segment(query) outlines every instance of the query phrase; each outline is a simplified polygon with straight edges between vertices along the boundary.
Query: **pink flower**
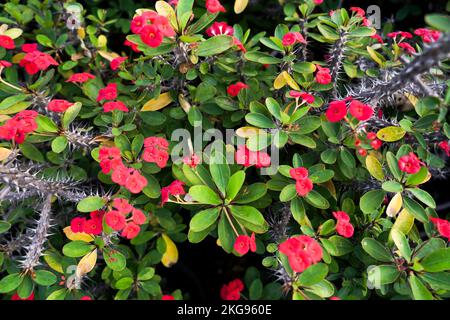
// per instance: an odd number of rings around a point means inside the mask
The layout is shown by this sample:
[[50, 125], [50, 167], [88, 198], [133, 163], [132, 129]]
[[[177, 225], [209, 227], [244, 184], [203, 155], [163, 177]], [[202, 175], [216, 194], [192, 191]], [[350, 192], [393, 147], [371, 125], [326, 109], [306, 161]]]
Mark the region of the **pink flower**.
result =
[[436, 227], [438, 231], [441, 236], [447, 238], [449, 241], [450, 239], [450, 222], [446, 220], [438, 218], [430, 218], [430, 219]]
[[119, 57], [112, 59], [110, 62], [110, 66], [112, 70], [117, 70], [123, 62], [127, 60], [129, 58], [127, 57]]
[[104, 88], [100, 89], [97, 98], [97, 102], [98, 102], [102, 100], [113, 100], [117, 98], [117, 84], [115, 83], [110, 83]]
[[346, 212], [342, 211], [336, 211], [338, 212], [333, 212], [333, 216], [334, 216], [336, 220], [341, 221], [348, 222], [350, 221], [350, 217], [349, 216]]
[[315, 5], [319, 5], [323, 3], [323, 0], [313, 0], [313, 1]]
[[416, 53], [416, 50], [409, 44], [405, 42], [402, 42], [398, 44], [399, 47], [403, 49], [407, 53], [411, 55]]
[[365, 16], [365, 12], [362, 8], [358, 7], [350, 7], [350, 11], [354, 12], [356, 15], [362, 18]]
[[450, 145], [448, 141], [442, 141], [438, 143], [439, 148], [445, 152], [448, 157], [450, 157]]
[[216, 36], [219, 35], [226, 35], [233, 36], [234, 32], [233, 26], [229, 26], [226, 22], [215, 22], [206, 30], [206, 34], [210, 37]]
[[122, 231], [121, 236], [125, 237], [128, 239], [132, 239], [136, 237], [139, 233], [140, 231], [140, 227], [136, 224], [133, 222], [128, 222]]
[[226, 12], [225, 8], [222, 6], [219, 0], [206, 0], [206, 1], [205, 5], [209, 13], [224, 12]]
[[370, 143], [372, 147], [374, 150], [378, 150], [382, 145], [382, 141], [378, 139], [374, 139], [376, 140], [371, 141], [371, 143]]
[[182, 162], [190, 167], [195, 169], [200, 162], [200, 159], [195, 153], [190, 156], [184, 157]]
[[114, 211], [110, 211], [105, 214], [105, 220], [106, 224], [114, 230], [116, 231], [120, 231], [121, 230], [125, 227], [126, 223], [126, 219], [124, 215], [117, 211], [112, 210]]
[[131, 168], [128, 176], [125, 183], [125, 187], [132, 193], [136, 194], [141, 192], [143, 188], [147, 185], [147, 179], [139, 173], [139, 171]]
[[412, 38], [412, 34], [408, 32], [400, 31], [395, 31], [397, 32], [392, 32], [387, 34], [387, 37], [395, 39], [396, 37], [400, 35], [402, 37], [400, 38], [404, 38], [411, 39]]
[[233, 97], [236, 97], [242, 89], [246, 89], [250, 87], [249, 86], [242, 82], [237, 82], [236, 84], [232, 84], [228, 86], [227, 91], [228, 94]]
[[371, 118], [374, 112], [372, 107], [361, 102], [357, 100], [353, 100], [350, 104], [349, 111], [352, 116], [361, 121], [365, 121]]
[[38, 114], [36, 111], [28, 110], [23, 110], [18, 113], [12, 118], [11, 118], [4, 123], [4, 125], [0, 126], [0, 139], [13, 140], [17, 143], [20, 144], [24, 142], [27, 133], [29, 133], [37, 129], [37, 124], [35, 119]]
[[86, 72], [81, 72], [83, 73], [78, 73], [72, 74], [66, 82], [79, 83], [84, 83], [91, 79], [94, 79], [95, 77], [95, 76], [91, 74]]
[[439, 31], [425, 28], [418, 28], [420, 29], [416, 29], [414, 32], [415, 35], [420, 36], [425, 43], [430, 43], [438, 40], [441, 34]]
[[316, 66], [318, 70], [315, 77], [317, 83], [325, 85], [330, 83], [332, 79], [330, 74], [330, 70], [328, 68], [324, 68], [318, 65], [316, 65]]
[[130, 175], [130, 169], [125, 166], [120, 162], [120, 164], [118, 164], [113, 168], [113, 172], [111, 178], [113, 182], [118, 184], [122, 186], [125, 186], [127, 180]]
[[384, 42], [381, 36], [377, 34], [375, 34], [370, 37], [374, 39], [381, 44], [385, 43]]
[[5, 60], [0, 60], [0, 67], [7, 68], [7, 67], [11, 67], [12, 65], [11, 63]]
[[124, 112], [128, 112], [129, 110], [125, 104], [123, 102], [119, 101], [109, 101], [104, 104], [103, 107], [104, 112], [110, 112], [114, 110], [119, 110]]
[[26, 72], [31, 75], [36, 74], [37, 72], [45, 70], [52, 65], [58, 66], [60, 64], [54, 60], [51, 56], [45, 53], [35, 50], [36, 51], [29, 52], [20, 60], [19, 65], [22, 67], [24, 67]]
[[294, 272], [302, 272], [312, 264], [314, 264], [318, 262], [322, 259], [323, 253], [321, 246], [317, 242], [317, 241], [310, 237], [305, 235], [301, 235], [287, 239], [287, 240], [279, 245], [279, 251], [284, 254], [288, 256], [289, 263], [291, 267]]
[[312, 181], [308, 178], [304, 178], [306, 179], [297, 180], [296, 183], [296, 188], [297, 194], [303, 197], [304, 197], [313, 189], [313, 185]]
[[282, 42], [283, 46], [290, 46], [294, 44], [295, 44], [296, 40], [295, 34], [291, 32], [287, 32], [283, 37]]
[[146, 217], [142, 211], [138, 209], [134, 208], [133, 207], [132, 214], [132, 218], [133, 222], [137, 224], [137, 225], [141, 225], [145, 223], [146, 221]]
[[98, 235], [102, 233], [103, 226], [101, 221], [94, 219], [90, 219], [86, 221], [84, 225], [84, 232], [90, 234], [94, 235]]
[[137, 52], [137, 53], [142, 52], [138, 49], [138, 45], [128, 40], [125, 40], [124, 45], [130, 47], [132, 51]]
[[38, 49], [38, 45], [36, 43], [32, 43], [28, 44], [24, 43], [26, 44], [23, 44], [21, 48], [23, 52], [27, 53], [31, 52], [39, 50]]
[[60, 99], [53, 99], [55, 100], [51, 100], [48, 104], [47, 107], [50, 111], [57, 112], [64, 112], [70, 107], [74, 104], [66, 100]]
[[161, 202], [161, 206], [163, 206], [169, 199], [170, 195], [179, 196], [179, 195], [183, 195], [186, 193], [184, 189], [184, 185], [183, 181], [175, 180], [168, 186], [162, 188], [161, 191], [161, 197], [162, 201]]
[[144, 140], [144, 151], [142, 157], [145, 162], [155, 163], [158, 167], [163, 168], [167, 165], [169, 158], [168, 148], [169, 144], [167, 140], [161, 137], [149, 137]]
[[163, 40], [163, 34], [159, 28], [155, 25], [145, 25], [142, 29], [140, 33], [140, 37], [143, 42], [149, 46], [153, 48], [159, 47], [161, 44]]
[[307, 178], [309, 173], [308, 174], [308, 170], [304, 167], [299, 167], [297, 168], [291, 168], [289, 172], [291, 177], [295, 180], [302, 180]]
[[336, 230], [338, 234], [346, 238], [348, 238], [352, 237], [354, 232], [354, 228], [352, 224], [348, 222], [346, 222], [342, 220], [338, 220], [336, 226]]
[[409, 174], [414, 174], [418, 172], [420, 170], [421, 166], [421, 162], [416, 155], [412, 152], [411, 152], [407, 155], [405, 155], [401, 157], [398, 161], [398, 163], [400, 170]]
[[339, 101], [333, 101], [330, 103], [328, 108], [325, 114], [329, 122], [338, 122], [345, 118], [347, 111], [346, 102], [342, 100], [337, 100]]
[[128, 201], [127, 199], [121, 198], [115, 198], [113, 201], [113, 207], [119, 212], [124, 215], [126, 215], [132, 211], [133, 207]]

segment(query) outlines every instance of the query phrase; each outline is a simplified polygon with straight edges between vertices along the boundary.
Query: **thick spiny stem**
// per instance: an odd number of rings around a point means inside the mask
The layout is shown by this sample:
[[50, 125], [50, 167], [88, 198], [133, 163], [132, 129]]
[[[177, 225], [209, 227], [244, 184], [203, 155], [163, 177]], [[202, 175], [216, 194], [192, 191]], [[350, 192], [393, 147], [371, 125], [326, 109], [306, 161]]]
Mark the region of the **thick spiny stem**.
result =
[[343, 61], [345, 56], [345, 53], [347, 38], [346, 32], [340, 29], [339, 34], [339, 38], [333, 45], [330, 51], [330, 58], [328, 64], [330, 68], [330, 73], [334, 87], [334, 91], [336, 91], [337, 78], [342, 66]]

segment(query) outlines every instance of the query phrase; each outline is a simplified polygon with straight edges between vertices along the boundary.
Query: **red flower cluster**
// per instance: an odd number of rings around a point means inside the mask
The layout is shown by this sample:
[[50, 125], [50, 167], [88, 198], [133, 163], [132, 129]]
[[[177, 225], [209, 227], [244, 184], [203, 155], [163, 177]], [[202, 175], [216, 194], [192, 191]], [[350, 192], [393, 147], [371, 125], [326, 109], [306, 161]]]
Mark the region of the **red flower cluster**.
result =
[[119, 101], [109, 101], [104, 104], [103, 107], [104, 112], [110, 112], [114, 110], [119, 110], [124, 112], [128, 112], [129, 110], [125, 104], [123, 102]]
[[407, 53], [411, 55], [415, 53], [416, 53], [416, 52], [415, 48], [410, 45], [411, 44], [404, 42], [402, 42], [398, 44], [399, 47], [403, 49]]
[[140, 15], [136, 16], [132, 19], [130, 27], [132, 32], [136, 34], [140, 35], [140, 39], [146, 44], [151, 47], [155, 48], [160, 46], [162, 42], [164, 37], [171, 37], [175, 36], [175, 32], [171, 26], [169, 21], [166, 17], [162, 16], [157, 13], [153, 11], [145, 11]]
[[282, 41], [283, 46], [288, 47], [286, 46], [291, 46], [297, 43], [301, 43], [306, 44], [306, 42], [304, 38], [300, 32], [288, 32], [283, 36]]
[[163, 206], [169, 199], [170, 195], [177, 196], [186, 194], [185, 190], [184, 189], [184, 182], [177, 180], [175, 180], [169, 185], [161, 189], [161, 200], [162, 198], [161, 206]]
[[[133, 207], [128, 201], [127, 199], [119, 198], [115, 198], [113, 201], [113, 207], [117, 210], [111, 210], [105, 214], [105, 220], [106, 224], [114, 230], [119, 232], [122, 231], [121, 236], [131, 239], [135, 237], [139, 234], [140, 230], [140, 226], [146, 222], [146, 217], [142, 211]], [[132, 215], [127, 218], [130, 213]]]
[[354, 232], [354, 228], [352, 224], [350, 222], [350, 218], [346, 212], [342, 211], [336, 211], [338, 212], [333, 212], [333, 215], [337, 221], [336, 226], [336, 230], [338, 234], [346, 238], [348, 238], [352, 237]]
[[221, 12], [226, 12], [225, 8], [222, 6], [219, 0], [206, 0], [205, 6], [206, 6], [208, 12], [212, 13]]
[[117, 98], [117, 84], [115, 83], [111, 83], [106, 86], [106, 87], [99, 90], [97, 98], [97, 102], [99, 102], [102, 100], [113, 100]]
[[304, 167], [297, 167], [299, 168], [294, 168], [290, 169], [290, 175], [295, 181], [296, 179], [296, 188], [297, 194], [303, 197], [304, 197], [313, 189], [313, 185], [312, 181], [308, 177], [309, 173], [307, 169]]
[[317, 241], [310, 237], [305, 235], [300, 235], [288, 239], [284, 242], [279, 245], [279, 251], [284, 254], [288, 256], [288, 260], [291, 267], [294, 272], [302, 272], [309, 267], [309, 266], [318, 262], [322, 259], [323, 252], [321, 247]]
[[418, 172], [420, 170], [422, 162], [419, 159], [413, 152], [411, 152], [407, 155], [405, 155], [401, 157], [398, 161], [398, 163], [400, 170], [409, 174], [414, 174]]
[[95, 76], [87, 72], [84, 72], [80, 73], [76, 73], [71, 75], [66, 81], [66, 82], [77, 83], [84, 83], [91, 79], [94, 79], [95, 77]]
[[248, 149], [246, 145], [239, 145], [235, 155], [236, 163], [243, 166], [248, 167], [253, 165], [257, 168], [269, 167], [271, 163], [270, 157], [267, 152], [257, 151], [252, 151]]
[[[371, 147], [375, 150], [378, 150], [382, 145], [382, 141], [378, 139], [377, 138], [376, 134], [373, 132], [368, 132], [366, 135], [366, 139], [371, 142], [370, 143]], [[367, 155], [367, 150], [359, 146], [361, 146], [361, 140], [357, 138], [356, 137], [354, 144], [358, 149], [357, 150], [360, 155], [364, 157]]]
[[441, 34], [442, 33], [436, 30], [433, 30], [425, 28], [418, 28], [420, 29], [416, 29], [414, 32], [415, 35], [420, 36], [425, 43], [430, 43], [435, 41], [438, 40]]
[[183, 163], [189, 166], [190, 167], [195, 169], [200, 162], [200, 159], [195, 153], [191, 155], [183, 158]]
[[394, 39], [396, 39], [399, 35], [402, 38], [410, 39], [412, 38], [412, 34], [408, 32], [400, 31], [396, 31], [387, 34], [387, 37]]
[[166, 166], [169, 158], [168, 148], [170, 143], [165, 139], [161, 137], [149, 137], [144, 140], [144, 150], [142, 158], [145, 162], [155, 163], [158, 167], [163, 168]]
[[373, 116], [374, 112], [373, 108], [366, 104], [364, 104], [358, 100], [354, 100], [350, 97], [343, 100], [338, 100], [330, 102], [329, 106], [325, 114], [329, 122], [338, 122], [345, 118], [347, 114], [347, 101], [352, 100], [349, 107], [349, 111], [352, 116], [360, 121], [365, 121], [369, 119]]
[[0, 60], [0, 68], [7, 68], [12, 66], [13, 65], [9, 62], [5, 60]]
[[302, 99], [307, 103], [310, 104], [314, 103], [315, 99], [316, 98], [312, 95], [305, 92], [302, 92], [291, 90], [289, 93], [290, 96], [297, 99], [301, 98]]
[[47, 106], [48, 110], [55, 112], [60, 112], [58, 113], [64, 112], [70, 107], [74, 104], [64, 99], [54, 99], [50, 101]]
[[34, 300], [35, 300], [35, 296], [34, 291], [26, 298], [22, 298], [17, 294], [19, 293], [15, 293], [11, 298], [11, 300], [16, 301], [23, 300], [21, 301], [31, 300], [29, 301]]
[[133, 168], [129, 168], [124, 165], [122, 161], [119, 149], [115, 147], [111, 148], [100, 148], [99, 153], [100, 166], [103, 173], [108, 174], [112, 169], [112, 181], [122, 186], [123, 186], [131, 192], [136, 194], [141, 192], [143, 188], [147, 185], [147, 181], [145, 177], [141, 175], [139, 171]]
[[450, 157], [450, 143], [447, 141], [442, 141], [438, 143], [439, 148], [445, 152], [448, 157]]
[[77, 217], [72, 219], [70, 225], [71, 231], [75, 233], [85, 233], [94, 235], [98, 235], [102, 233], [103, 229], [103, 225], [102, 223], [105, 212], [103, 211], [94, 211], [90, 213], [90, 220], [83, 217]]
[[441, 236], [447, 238], [449, 241], [450, 239], [450, 222], [446, 220], [438, 218], [430, 218], [430, 219], [436, 227], [438, 231]]
[[318, 65], [316, 65], [318, 71], [317, 72], [315, 78], [317, 83], [325, 85], [330, 83], [332, 79], [330, 74], [330, 70], [329, 68], [325, 68]]
[[117, 70], [123, 62], [127, 60], [129, 58], [127, 57], [119, 57], [112, 59], [110, 62], [110, 66], [112, 70]]
[[378, 43], [383, 44], [384, 42], [381, 36], [377, 34], [373, 34], [375, 35], [369, 36], [374, 39], [378, 42]]
[[243, 282], [239, 279], [234, 279], [236, 280], [233, 280], [229, 283], [225, 285], [221, 288], [220, 295], [222, 300], [239, 300], [241, 291], [243, 291], [244, 287], [244, 286]]
[[37, 129], [37, 125], [35, 119], [38, 114], [36, 111], [28, 110], [23, 110], [7, 121], [4, 125], [0, 126], [0, 139], [10, 140], [14, 140], [14, 142], [20, 144], [24, 142], [26, 134], [33, 131]]
[[37, 45], [33, 44], [28, 44], [27, 46], [25, 45], [22, 46], [22, 50], [27, 54], [20, 60], [19, 65], [25, 68], [25, 70], [28, 74], [33, 75], [40, 71], [46, 70], [48, 68], [52, 65], [56, 66], [60, 64], [54, 60], [49, 54], [44, 53], [37, 50]]
[[133, 51], [138, 53], [141, 52], [138, 48], [138, 45], [128, 40], [125, 40], [124, 45], [130, 47], [132, 50]]
[[245, 255], [249, 250], [252, 252], [256, 252], [256, 242], [255, 235], [253, 232], [250, 237], [246, 235], [239, 235], [236, 239], [234, 244], [234, 248], [238, 254], [239, 253], [241, 255]]
[[226, 35], [233, 36], [234, 34], [234, 30], [232, 26], [230, 26], [225, 22], [215, 22], [206, 30], [206, 34], [210, 37], [216, 36], [219, 35]]
[[228, 94], [233, 97], [236, 97], [242, 89], [246, 89], [250, 87], [246, 84], [242, 82], [237, 82], [236, 84], [232, 84], [228, 86], [227, 91]]
[[161, 299], [162, 300], [166, 301], [169, 300], [175, 300], [173, 296], [171, 295], [163, 295]]
[[2, 47], [6, 49], [14, 49], [15, 47], [14, 40], [10, 37], [6, 35], [0, 35], [0, 47]]

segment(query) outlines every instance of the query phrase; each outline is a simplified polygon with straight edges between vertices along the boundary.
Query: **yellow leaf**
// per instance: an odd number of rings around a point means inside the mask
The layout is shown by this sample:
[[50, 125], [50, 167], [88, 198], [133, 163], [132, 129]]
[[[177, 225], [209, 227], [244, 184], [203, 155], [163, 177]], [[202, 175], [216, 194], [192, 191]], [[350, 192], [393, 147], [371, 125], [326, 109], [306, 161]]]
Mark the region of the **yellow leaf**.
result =
[[403, 138], [403, 137], [406, 133], [404, 129], [400, 127], [393, 126], [390, 126], [383, 128], [377, 132], [377, 138], [381, 140], [387, 142], [392, 142], [397, 141]]
[[2, 161], [8, 158], [12, 151], [9, 149], [2, 147], [0, 147], [0, 161]]
[[25, 55], [25, 53], [19, 53], [15, 55], [12, 58], [12, 63], [17, 64], [22, 60]]
[[152, 99], [146, 102], [141, 110], [142, 111], [156, 111], [161, 109], [165, 107], [170, 104], [173, 100], [168, 92], [164, 92], [166, 93], [161, 93], [158, 98], [154, 99]]
[[166, 267], [170, 267], [178, 262], [178, 252], [177, 248], [175, 244], [166, 234], [162, 234], [162, 237], [165, 242], [166, 246], [166, 250], [162, 257], [161, 261], [164, 266]]
[[97, 40], [97, 46], [98, 48], [102, 48], [106, 47], [107, 43], [107, 39], [104, 35], [100, 35]]
[[376, 157], [372, 155], [368, 155], [366, 158], [366, 165], [367, 169], [372, 176], [378, 180], [383, 181], [384, 177], [384, 175], [381, 164]]
[[62, 265], [59, 261], [56, 260], [55, 256], [51, 253], [47, 253], [44, 253], [44, 259], [48, 266], [49, 266], [54, 270], [60, 273], [64, 273]]
[[217, 238], [216, 243], [217, 246], [222, 247], [221, 244], [220, 240], [221, 239]]
[[77, 277], [81, 277], [88, 273], [95, 267], [97, 259], [97, 248], [84, 256], [79, 262], [77, 266], [76, 273]]
[[181, 108], [187, 113], [188, 113], [191, 107], [191, 105], [187, 99], [186, 100], [182, 94], [179, 94], [178, 98]]
[[78, 38], [82, 40], [85, 38], [86, 34], [85, 29], [83, 28], [78, 28], [77, 31]]
[[298, 91], [300, 88], [298, 84], [295, 81], [290, 75], [287, 71], [283, 71], [282, 73], [285, 80], [288, 85], [293, 89]]
[[276, 90], [278, 90], [284, 87], [287, 83], [285, 78], [282, 71], [282, 73], [279, 74], [274, 81], [274, 83], [273, 85]]
[[249, 1], [250, 0], [235, 0], [234, 8], [234, 12], [237, 14], [239, 14], [243, 12], [247, 6]]
[[113, 52], [108, 52], [103, 50], [99, 50], [98, 52], [101, 56], [109, 61], [111, 61], [115, 58], [119, 57], [119, 55], [117, 53]]
[[83, 232], [77, 233], [75, 233], [72, 231], [70, 226], [63, 228], [63, 231], [68, 239], [75, 241], [77, 240], [87, 242], [92, 242], [94, 239], [95, 238], [91, 235]]
[[22, 36], [23, 31], [21, 29], [17, 28], [13, 28], [6, 30], [4, 33], [4, 35], [8, 36], [13, 39], [19, 38], [21, 34]]
[[174, 30], [178, 30], [178, 25], [175, 12], [172, 6], [166, 2], [164, 1], [157, 1], [155, 4], [155, 8], [157, 12], [161, 15], [166, 17], [169, 21], [171, 25]]
[[[404, 234], [407, 235], [413, 227], [415, 219], [406, 209], [403, 209], [399, 214], [391, 230], [395, 229], [400, 231]], [[390, 233], [389, 237], [389, 241], [391, 242], [392, 238]]]
[[415, 96], [411, 94], [407, 93], [405, 93], [405, 95], [412, 105], [415, 107], [418, 100], [419, 99]]
[[386, 210], [386, 214], [390, 217], [395, 217], [400, 210], [402, 206], [403, 202], [401, 193], [399, 192], [400, 193], [396, 193], [394, 197], [390, 201]]
[[384, 66], [383, 56], [374, 50], [372, 47], [368, 46], [366, 48], [371, 58], [376, 62], [382, 67]]
[[250, 126], [247, 126], [239, 128], [236, 131], [236, 135], [243, 138], [249, 138], [256, 135], [261, 134], [264, 132], [263, 130], [255, 127]]

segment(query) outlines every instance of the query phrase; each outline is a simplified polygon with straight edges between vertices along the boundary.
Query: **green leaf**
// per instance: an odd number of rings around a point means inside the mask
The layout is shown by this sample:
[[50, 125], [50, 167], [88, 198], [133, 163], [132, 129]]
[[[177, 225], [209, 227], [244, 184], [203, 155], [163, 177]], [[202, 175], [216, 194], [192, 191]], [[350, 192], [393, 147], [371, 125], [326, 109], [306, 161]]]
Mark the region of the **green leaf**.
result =
[[200, 42], [198, 46], [197, 53], [198, 56], [203, 57], [217, 55], [227, 50], [232, 47], [234, 42], [232, 37], [227, 35], [219, 35], [209, 38], [208, 40]]
[[68, 257], [76, 258], [77, 257], [81, 257], [92, 251], [95, 247], [95, 246], [89, 243], [82, 241], [76, 240], [78, 241], [72, 241], [68, 243], [64, 246], [62, 250], [64, 255]]
[[25, 141], [21, 144], [19, 144], [19, 147], [23, 155], [27, 158], [31, 160], [39, 162], [43, 162], [45, 161], [44, 157], [37, 147], [32, 144]]
[[238, 204], [245, 204], [253, 202], [263, 197], [267, 192], [267, 185], [264, 183], [254, 183], [241, 189], [239, 193], [233, 203]]
[[57, 290], [52, 292], [51, 294], [47, 296], [46, 300], [64, 300], [68, 292], [68, 290], [64, 288]]
[[423, 208], [419, 203], [412, 199], [405, 197], [403, 199], [403, 204], [404, 206], [410, 214], [412, 214], [415, 218], [423, 223], [427, 223], [429, 219], [427, 214]]
[[328, 267], [326, 264], [322, 263], [318, 263], [310, 266], [301, 273], [298, 280], [298, 284], [302, 286], [311, 286], [321, 281], [325, 278], [328, 273]]
[[431, 293], [426, 287], [420, 279], [418, 278], [413, 274], [411, 274], [408, 278], [414, 300], [433, 300], [433, 297]]
[[218, 205], [222, 203], [222, 201], [218, 195], [211, 189], [207, 186], [202, 185], [198, 185], [196, 186], [192, 186], [189, 190], [189, 195], [196, 201], [203, 204]]
[[49, 271], [45, 270], [37, 270], [35, 273], [34, 281], [38, 284], [42, 286], [50, 286], [56, 283], [57, 279], [56, 275]]
[[400, 272], [395, 265], [379, 265], [368, 269], [368, 281], [370, 281], [371, 285], [375, 287], [375, 288], [379, 288], [383, 285], [389, 284], [395, 282], [399, 276]]
[[237, 219], [242, 225], [251, 231], [258, 233], [265, 233], [268, 229], [268, 225], [263, 216], [256, 208], [249, 206], [235, 206], [233, 205], [228, 207], [233, 217]]
[[221, 211], [220, 208], [211, 208], [199, 212], [194, 215], [190, 222], [190, 229], [195, 232], [200, 232], [208, 228], [215, 223], [218, 218]]
[[318, 184], [320, 184], [330, 180], [334, 177], [334, 172], [333, 170], [325, 169], [324, 170], [320, 170], [316, 171], [309, 176], [309, 177], [313, 183]]
[[432, 288], [446, 290], [446, 291], [450, 291], [450, 273], [448, 272], [440, 272], [436, 273], [425, 273], [421, 275], [420, 274], [421, 279], [425, 280]]
[[403, 191], [403, 187], [401, 183], [394, 181], [387, 181], [382, 184], [382, 189], [388, 192], [397, 193], [397, 192], [401, 192]]
[[448, 15], [444, 14], [440, 14], [434, 13], [436, 14], [429, 14], [425, 16], [425, 22], [432, 27], [438, 30], [448, 33], [450, 32], [450, 20]]
[[65, 136], [59, 136], [54, 139], [51, 144], [52, 151], [56, 153], [60, 153], [65, 150], [68, 144], [68, 142]]
[[292, 69], [296, 72], [301, 73], [312, 73], [316, 71], [316, 67], [313, 63], [309, 62], [298, 62], [292, 65]]
[[9, 230], [11, 226], [11, 224], [9, 222], [5, 221], [0, 221], [0, 234], [5, 232]]
[[382, 244], [376, 240], [375, 239], [367, 237], [363, 239], [361, 243], [363, 248], [370, 256], [379, 261], [386, 262], [391, 262], [393, 261], [393, 257], [389, 250]]
[[280, 201], [285, 202], [287, 202], [291, 200], [297, 196], [296, 185], [294, 184], [287, 184], [281, 191], [279, 197]]
[[46, 36], [42, 34], [38, 34], [36, 37], [37, 42], [46, 47], [52, 47], [52, 40], [51, 40]]
[[21, 274], [17, 273], [13, 273], [8, 275], [0, 280], [0, 293], [7, 293], [12, 291], [16, 289], [20, 285], [23, 280], [23, 276]]
[[384, 176], [383, 169], [381, 164], [375, 156], [369, 155], [366, 158], [366, 167], [370, 174], [375, 178], [380, 181], [384, 181]]
[[424, 270], [428, 272], [440, 272], [450, 270], [450, 248], [442, 248], [434, 251], [427, 255], [423, 259], [420, 263]]
[[406, 237], [402, 232], [397, 229], [392, 229], [391, 232], [391, 236], [395, 244], [399, 250], [400, 251], [400, 255], [404, 258], [409, 262], [411, 261], [411, 249], [409, 245], [408, 241]]
[[124, 255], [120, 252], [118, 250], [110, 249], [105, 249], [103, 252], [104, 257], [105, 261], [109, 268], [110, 268], [115, 271], [119, 271], [119, 272], [125, 269], [126, 265], [126, 259]]
[[436, 204], [432, 196], [427, 192], [418, 188], [407, 188], [406, 190], [410, 192], [419, 200], [428, 206], [434, 209], [435, 207], [436, 209]]
[[77, 210], [81, 212], [90, 212], [98, 210], [102, 208], [106, 203], [106, 199], [104, 199], [98, 196], [90, 196], [80, 201], [77, 205]]
[[417, 173], [409, 175], [407, 178], [406, 183], [407, 186], [415, 186], [423, 183], [426, 179], [429, 173], [427, 168], [425, 167], [421, 167], [419, 171]]
[[360, 199], [360, 204], [359, 204], [362, 212], [366, 214], [369, 214], [374, 212], [380, 207], [383, 202], [385, 196], [385, 192], [382, 190], [371, 190], [363, 195]]
[[76, 102], [65, 111], [63, 116], [62, 119], [62, 125], [64, 129], [67, 129], [71, 123], [75, 120], [79, 113], [81, 109], [82, 105], [80, 102]]
[[402, 174], [401, 170], [399, 168], [398, 164], [398, 160], [394, 154], [392, 152], [388, 151], [386, 154], [386, 158], [388, 165], [389, 168], [396, 180], [400, 181]]
[[116, 282], [115, 287], [120, 290], [124, 290], [130, 288], [133, 283], [133, 278], [129, 277], [125, 277], [120, 279]]
[[237, 196], [243, 185], [246, 176], [245, 171], [240, 170], [240, 171], [235, 172], [230, 178], [226, 189], [226, 197], [228, 200], [232, 200]]
[[301, 226], [305, 226], [312, 227], [311, 223], [306, 213], [306, 211], [303, 202], [300, 198], [296, 198], [291, 201], [291, 206], [290, 206], [293, 217]]
[[376, 34], [376, 30], [375, 28], [367, 27], [358, 27], [358, 28], [352, 31], [347, 35], [350, 37], [368, 37], [373, 35]]
[[226, 188], [227, 188], [230, 177], [230, 170], [223, 155], [220, 153], [216, 153], [211, 160], [210, 166], [209, 167], [212, 178], [214, 182], [223, 196], [225, 196], [226, 192]]
[[263, 291], [263, 284], [261, 280], [259, 279], [255, 279], [251, 284], [249, 288], [249, 298], [252, 300], [257, 300], [261, 298]]
[[318, 191], [312, 190], [304, 197], [304, 198], [306, 202], [315, 207], [321, 209], [327, 209], [331, 206], [330, 205], [327, 199], [322, 196]]
[[354, 247], [350, 240], [347, 239], [340, 236], [334, 235], [336, 236], [333, 236], [328, 239], [330, 243], [334, 246], [333, 250], [329, 253], [334, 256], [342, 256], [351, 252], [354, 250]]
[[146, 281], [152, 279], [155, 274], [155, 269], [152, 267], [146, 267], [139, 271], [139, 272], [137, 276], [137, 280], [142, 281]]
[[282, 62], [282, 60], [271, 55], [263, 52], [253, 51], [245, 53], [245, 58], [250, 61], [255, 62], [262, 64], [278, 64]]
[[245, 120], [250, 124], [260, 128], [274, 128], [276, 127], [272, 120], [264, 115], [259, 113], [249, 113], [245, 116]]
[[18, 95], [13, 95], [6, 98], [1, 102], [0, 103], [0, 110], [8, 109], [9, 108], [25, 100], [30, 96], [26, 94], [16, 94]]

